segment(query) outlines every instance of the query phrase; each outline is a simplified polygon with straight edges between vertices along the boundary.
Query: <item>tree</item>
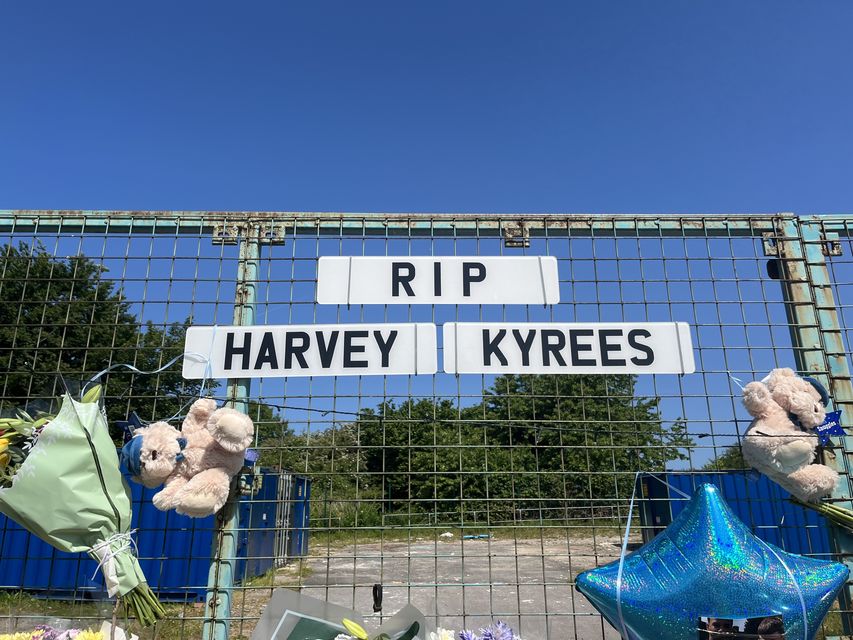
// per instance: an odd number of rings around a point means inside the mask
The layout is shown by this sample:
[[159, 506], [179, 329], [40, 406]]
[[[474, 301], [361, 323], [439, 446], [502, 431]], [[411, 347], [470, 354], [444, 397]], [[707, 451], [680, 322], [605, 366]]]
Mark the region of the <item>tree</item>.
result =
[[[563, 496], [575, 506], [594, 507], [614, 497], [630, 495], [636, 471], [664, 471], [669, 461], [686, 459], [685, 449], [691, 445], [683, 420], [678, 420], [666, 427], [659, 411], [660, 398], [636, 396], [636, 375], [597, 375], [575, 376], [545, 375], [507, 375], [498, 377], [483, 402], [483, 415], [493, 439], [514, 447], [524, 445], [532, 448], [540, 472], [550, 472], [544, 482], [550, 487], [544, 495]], [[562, 477], [555, 477], [553, 472], [560, 472]]]
[[739, 445], [734, 445], [726, 448], [724, 452], [707, 463], [701, 470], [708, 471], [735, 470], [748, 469], [749, 465], [743, 460], [742, 450]]
[[683, 420], [665, 426], [659, 411], [659, 398], [637, 397], [635, 376], [606, 376], [508, 375], [497, 378], [480, 404], [460, 408], [448, 400], [409, 400], [398, 405], [390, 401], [362, 414], [352, 428], [361, 477], [374, 475], [381, 483], [385, 513], [422, 511], [445, 515], [448, 520], [501, 519], [566, 516], [571, 508], [590, 511], [612, 504], [613, 499], [630, 494], [636, 471], [664, 471], [669, 461], [685, 459], [690, 442]]
[[[67, 388], [74, 394], [95, 374], [116, 363], [128, 363], [143, 371], [155, 370], [182, 353], [187, 322], [164, 325], [140, 323], [130, 310], [130, 305], [113, 282], [103, 277], [104, 268], [83, 255], [60, 259], [51, 255], [37, 242], [31, 246], [21, 243], [16, 247], [10, 244], [0, 249], [0, 368], [4, 375], [0, 408], [5, 411], [24, 406], [55, 412], [55, 398]], [[105, 383], [104, 398], [110, 420], [121, 419], [134, 410], [145, 420], [172, 416], [199, 393], [201, 382], [183, 380], [178, 365], [156, 375], [139, 375], [126, 370], [116, 370], [105, 375], [101, 381]]]

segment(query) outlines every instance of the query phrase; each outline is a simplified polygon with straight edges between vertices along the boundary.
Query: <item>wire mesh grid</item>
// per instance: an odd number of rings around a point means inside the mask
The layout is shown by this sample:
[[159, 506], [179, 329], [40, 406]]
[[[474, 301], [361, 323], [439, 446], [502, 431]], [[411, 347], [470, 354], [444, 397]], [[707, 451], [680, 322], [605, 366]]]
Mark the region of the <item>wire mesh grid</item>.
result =
[[[248, 638], [274, 588], [290, 588], [352, 608], [378, 622], [410, 601], [444, 628], [475, 628], [503, 618], [524, 638], [618, 638], [572, 585], [579, 572], [617, 559], [637, 473], [666, 473], [688, 486], [730, 475], [748, 525], [784, 549], [832, 558], [823, 524], [786, 511], [744, 471], [737, 446], [751, 419], [741, 405], [739, 386], [778, 366], [798, 367], [797, 344], [781, 275], [768, 272], [767, 247], [788, 241], [778, 216], [659, 218], [549, 217], [531, 224], [528, 248], [507, 248], [500, 219], [492, 216], [384, 216], [93, 213], [38, 216], [21, 212], [4, 215], [0, 321], [3, 416], [20, 407], [48, 410], [65, 387], [75, 392], [96, 373], [119, 362], [153, 372], [181, 354], [186, 326], [233, 324], [235, 300], [251, 305], [255, 324], [430, 322], [440, 327], [447, 322], [689, 322], [698, 371], [689, 375], [450, 375], [321, 377], [252, 380], [248, 399], [260, 457], [258, 474], [244, 478], [238, 565], [228, 621], [230, 638]], [[318, 256], [487, 256], [548, 254], [558, 260], [561, 300], [558, 305], [320, 305], [315, 302]], [[6, 521], [0, 533], [3, 566], [0, 629], [28, 628], [45, 618], [104, 619], [110, 609], [88, 558], [66, 556], [38, 544]], [[201, 635], [214, 522], [151, 512], [151, 492], [140, 492], [135, 503], [139, 551], [150, 582], [168, 600], [169, 618], [143, 633], [144, 637], [193, 638]], [[183, 381], [179, 363], [151, 376], [116, 369], [103, 377], [109, 419], [122, 420], [134, 411], [145, 421], [180, 417], [199, 393], [229, 400], [227, 380]], [[849, 345], [851, 279], [849, 219], [833, 222], [843, 254], [828, 260], [844, 341]], [[256, 281], [239, 283], [240, 245], [248, 236], [260, 245]], [[310, 526], [294, 526], [294, 508], [304, 508], [308, 495], [294, 496], [297, 484], [310, 493]], [[382, 611], [372, 614], [376, 584], [382, 585]], [[636, 525], [631, 543], [640, 543], [644, 527]], [[251, 303], [247, 303], [240, 286], [251, 287]]]

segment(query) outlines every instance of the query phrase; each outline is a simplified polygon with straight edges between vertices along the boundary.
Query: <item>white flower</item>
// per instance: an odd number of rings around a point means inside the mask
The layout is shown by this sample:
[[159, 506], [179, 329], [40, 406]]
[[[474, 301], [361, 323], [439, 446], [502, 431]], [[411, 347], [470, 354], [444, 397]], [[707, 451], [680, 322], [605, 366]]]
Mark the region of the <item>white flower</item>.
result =
[[453, 631], [441, 628], [438, 628], [437, 632], [431, 632], [426, 640], [454, 640], [454, 633]]

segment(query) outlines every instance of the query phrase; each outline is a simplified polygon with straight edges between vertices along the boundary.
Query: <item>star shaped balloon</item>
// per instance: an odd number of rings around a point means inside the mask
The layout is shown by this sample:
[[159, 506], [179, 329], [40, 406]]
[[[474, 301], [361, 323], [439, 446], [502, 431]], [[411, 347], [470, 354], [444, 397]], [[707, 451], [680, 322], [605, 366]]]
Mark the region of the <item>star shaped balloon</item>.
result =
[[732, 620], [781, 616], [787, 640], [811, 640], [848, 576], [849, 570], [844, 564], [787, 553], [755, 536], [732, 512], [714, 485], [703, 484], [686, 507], [667, 528], [650, 542], [624, 558], [620, 576], [619, 561], [582, 573], [577, 578], [577, 588], [627, 640], [683, 640], [706, 637], [699, 635], [700, 618], [726, 618]]

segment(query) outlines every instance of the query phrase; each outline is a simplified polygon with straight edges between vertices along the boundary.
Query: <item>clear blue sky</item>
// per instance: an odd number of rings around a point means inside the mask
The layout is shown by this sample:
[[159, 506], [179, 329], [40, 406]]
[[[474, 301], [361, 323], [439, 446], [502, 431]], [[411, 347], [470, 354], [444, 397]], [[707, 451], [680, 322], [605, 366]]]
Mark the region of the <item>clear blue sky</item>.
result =
[[346, 2], [3, 2], [0, 12], [0, 208], [88, 208], [314, 210], [352, 211], [847, 212], [853, 201], [851, 154], [853, 150], [853, 5], [849, 2], [732, 1], [516, 2]]

